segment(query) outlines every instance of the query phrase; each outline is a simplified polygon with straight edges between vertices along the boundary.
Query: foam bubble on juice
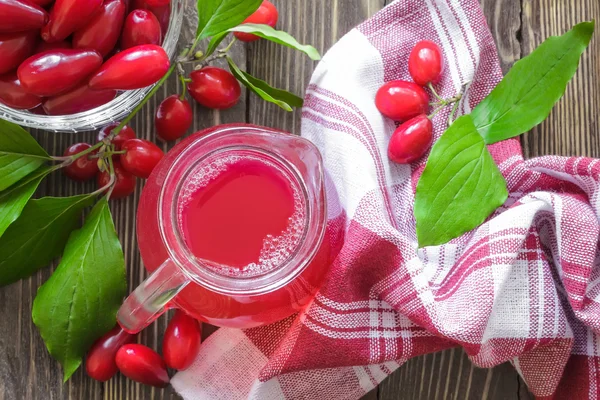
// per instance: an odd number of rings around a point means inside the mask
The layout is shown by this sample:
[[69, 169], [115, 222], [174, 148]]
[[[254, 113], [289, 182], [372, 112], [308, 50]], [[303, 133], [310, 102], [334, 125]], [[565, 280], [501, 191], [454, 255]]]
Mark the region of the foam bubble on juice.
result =
[[228, 156], [213, 160], [209, 162], [201, 164], [192, 171], [184, 183], [180, 193], [179, 206], [179, 216], [181, 216], [181, 212], [184, 206], [188, 204], [192, 198], [193, 195], [200, 189], [206, 186], [214, 179], [227, 170], [229, 166], [239, 161], [242, 157], [235, 155], [228, 155]]
[[[201, 261], [219, 274], [234, 277], [251, 277], [263, 274], [282, 266], [296, 250], [304, 236], [306, 219], [305, 200], [300, 189], [294, 180], [290, 182], [293, 191], [294, 211], [285, 230], [277, 235], [266, 235], [257, 262], [251, 263], [241, 268], [219, 264], [203, 259]], [[189, 176], [182, 188], [179, 201], [179, 212], [180, 218], [183, 209], [191, 200], [195, 193], [207, 185], [234, 164], [242, 160], [250, 160], [257, 161], [275, 169], [281, 170], [277, 165], [261, 157], [246, 155], [242, 156], [231, 154], [214, 160], [210, 160], [198, 166]]]

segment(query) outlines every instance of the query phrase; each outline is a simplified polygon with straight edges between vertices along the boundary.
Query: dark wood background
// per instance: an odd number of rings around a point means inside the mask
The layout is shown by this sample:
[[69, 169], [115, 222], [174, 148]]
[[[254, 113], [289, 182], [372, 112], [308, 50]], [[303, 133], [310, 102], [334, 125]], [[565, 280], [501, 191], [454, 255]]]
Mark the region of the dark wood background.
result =
[[[33, 299], [38, 288], [50, 275], [54, 265], [39, 272], [31, 278], [0, 289], [0, 400], [46, 399], [178, 399], [173, 389], [159, 390], [137, 384], [120, 376], [102, 384], [87, 378], [81, 368], [66, 384], [62, 384], [62, 369], [48, 354], [30, 316]], [[532, 398], [511, 365], [502, 365], [490, 370], [474, 368], [460, 348], [412, 359], [364, 399], [526, 399]], [[546, 122], [523, 137], [525, 156], [530, 157], [546, 154], [600, 156], [600, 131], [598, 114], [600, 110], [600, 39], [597, 34], [573, 83], [569, 85], [566, 95]], [[563, 33], [576, 23], [594, 18], [600, 21], [600, 0], [480, 0], [497, 45], [505, 72], [517, 59], [529, 53], [547, 36]], [[323, 53], [345, 33], [385, 5], [385, 0], [273, 0], [280, 11], [278, 27], [291, 33], [302, 42], [313, 44]], [[299, 54], [282, 47], [262, 41], [245, 46], [238, 43], [233, 51], [236, 61], [254, 75], [264, 78], [276, 86], [301, 94], [308, 83], [315, 64]], [[195, 107], [194, 130], [225, 122], [246, 122], [275, 127], [299, 134], [300, 112], [287, 113], [253, 95], [245, 95], [238, 106], [224, 112], [215, 112]], [[134, 223], [137, 199], [143, 184], [139, 182], [135, 195], [125, 200], [113, 202], [111, 206], [118, 231], [124, 247], [130, 288], [135, 286], [146, 276], [136, 246]], [[133, 126], [141, 138], [154, 139], [153, 113], [157, 104], [165, 97], [180, 90], [177, 80], [172, 79], [134, 120]], [[35, 136], [51, 154], [60, 154], [70, 143], [93, 140], [94, 134], [53, 134], [35, 131]], [[45, 181], [40, 190], [40, 195], [69, 195], [92, 189], [94, 184], [79, 185], [66, 180], [58, 173]], [[141, 342], [159, 350], [167, 319], [163, 317], [141, 335]]]

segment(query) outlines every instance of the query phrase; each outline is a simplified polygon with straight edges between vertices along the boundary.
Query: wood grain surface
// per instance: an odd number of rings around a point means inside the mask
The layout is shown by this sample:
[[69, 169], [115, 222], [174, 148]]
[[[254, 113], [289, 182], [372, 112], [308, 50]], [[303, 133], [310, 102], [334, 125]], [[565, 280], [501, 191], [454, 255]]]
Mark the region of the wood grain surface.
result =
[[[28, 279], [0, 289], [0, 400], [41, 399], [123, 400], [142, 399], [178, 399], [173, 389], [159, 390], [137, 384], [120, 376], [102, 384], [87, 378], [81, 368], [66, 384], [62, 384], [62, 369], [48, 354], [30, 316], [33, 299], [38, 288], [51, 274], [55, 264]], [[507, 364], [488, 370], [474, 368], [462, 350], [455, 349], [410, 360], [364, 399], [527, 399], [531, 397], [513, 368]], [[600, 156], [600, 78], [600, 41], [597, 34], [575, 79], [569, 86], [566, 95], [547, 121], [522, 138], [526, 157], [550, 154]], [[594, 18], [600, 21], [600, 0], [480, 0], [498, 47], [503, 69], [507, 70], [516, 60], [529, 53], [547, 36], [562, 33], [578, 22]], [[279, 28], [289, 31], [302, 42], [313, 44], [323, 53], [345, 33], [385, 5], [385, 0], [273, 0], [280, 11]], [[233, 52], [234, 59], [251, 73], [283, 88], [301, 95], [308, 83], [315, 64], [296, 52], [264, 41], [260, 41], [245, 46], [238, 43]], [[246, 93], [237, 107], [223, 112], [211, 111], [195, 106], [194, 130], [228, 122], [248, 122], [275, 127], [299, 134], [300, 112], [287, 113]], [[139, 181], [135, 196], [110, 204], [125, 252], [130, 290], [146, 277], [137, 249], [135, 234], [135, 218], [137, 199], [143, 184]], [[163, 98], [180, 90], [179, 83], [173, 78], [131, 123], [141, 138], [154, 139], [153, 116], [155, 108]], [[71, 134], [52, 134], [40, 131], [33, 134], [51, 154], [60, 154], [70, 143], [94, 140], [95, 133]], [[72, 183], [59, 174], [54, 174], [41, 185], [39, 195], [65, 196], [92, 190], [93, 182], [84, 185]], [[163, 317], [140, 335], [140, 341], [159, 350], [167, 319]], [[205, 335], [215, 330], [207, 325]], [[162, 145], [165, 152], [173, 145]]]

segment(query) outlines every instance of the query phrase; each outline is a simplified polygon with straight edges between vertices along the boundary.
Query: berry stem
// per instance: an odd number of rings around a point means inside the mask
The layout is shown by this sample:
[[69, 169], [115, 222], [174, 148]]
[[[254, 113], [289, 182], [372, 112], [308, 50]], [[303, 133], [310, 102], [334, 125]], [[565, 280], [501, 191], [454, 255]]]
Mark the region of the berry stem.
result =
[[184, 75], [180, 74], [179, 73], [179, 78], [181, 82], [182, 86], [182, 92], [179, 98], [183, 101], [185, 99], [187, 88], [187, 83]]
[[441, 103], [446, 103], [446, 99], [445, 101], [437, 92], [434, 87], [432, 83], [430, 82], [428, 85], [428, 87], [436, 99]]
[[110, 156], [117, 155], [125, 154], [127, 152], [124, 150], [120, 150], [118, 151], [105, 151], [98, 154], [93, 155], [89, 156], [89, 159], [94, 159], [105, 158]]
[[234, 36], [233, 39], [231, 41], [224, 49], [220, 50], [219, 49], [219, 53], [228, 53], [229, 49], [230, 50], [232, 46], [236, 41], [236, 39]]
[[67, 166], [71, 164], [76, 160], [94, 151], [99, 148], [105, 143], [101, 142], [100, 142], [85, 150], [71, 156], [59, 157], [52, 157], [52, 160], [57, 161], [62, 163], [58, 165], [60, 169]]
[[108, 185], [106, 186], [110, 186], [106, 196], [107, 201], [110, 200], [110, 196], [111, 196], [115, 186], [116, 179], [113, 161], [112, 158], [113, 157], [109, 157], [104, 160], [108, 161], [109, 171], [110, 180]]
[[452, 124], [454, 121], [454, 117], [458, 108], [460, 101], [456, 101], [453, 106], [449, 116], [448, 122], [448, 126], [452, 125]]
[[437, 114], [447, 106], [446, 104], [443, 105], [434, 110], [434, 112], [427, 117], [430, 119], [430, 120], [434, 118]]

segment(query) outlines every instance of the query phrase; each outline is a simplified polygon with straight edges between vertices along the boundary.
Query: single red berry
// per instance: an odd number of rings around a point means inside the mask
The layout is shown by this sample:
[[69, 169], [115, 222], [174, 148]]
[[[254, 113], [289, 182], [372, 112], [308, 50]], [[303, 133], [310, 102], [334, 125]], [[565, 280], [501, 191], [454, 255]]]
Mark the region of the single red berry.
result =
[[[98, 172], [97, 159], [90, 159], [88, 156], [92, 153], [79, 157], [72, 163], [63, 169], [65, 175], [71, 179], [77, 181], [85, 181], [94, 178]], [[77, 143], [67, 148], [64, 155], [66, 157], [75, 155], [90, 148], [92, 146], [87, 143]]]
[[421, 114], [426, 114], [429, 106], [429, 97], [426, 91], [420, 86], [411, 82], [397, 80], [385, 83], [378, 91], [375, 100], [376, 106], [381, 113], [387, 117], [399, 121], [406, 121]]
[[239, 100], [241, 93], [241, 88], [239, 83], [231, 73], [223, 69], [216, 67], [206, 67], [199, 70], [193, 71], [190, 75], [191, 82], [188, 85], [188, 89], [193, 98], [200, 104], [206, 107], [216, 109], [226, 109], [235, 105]]
[[21, 32], [35, 30], [42, 28], [48, 19], [48, 15], [46, 11], [36, 4], [27, 1], [13, 0], [2, 0], [0, 3], [0, 33], [6, 33]]
[[165, 363], [158, 353], [143, 345], [137, 344], [128, 344], [121, 347], [116, 354], [116, 363], [120, 371], [127, 377], [135, 381], [140, 383], [157, 387], [166, 387], [169, 382], [169, 377], [167, 372]]
[[118, 325], [97, 340], [92, 346], [87, 355], [86, 360], [86, 370], [88, 375], [92, 378], [99, 381], [104, 382], [110, 379], [117, 373], [118, 369], [115, 361], [116, 353], [123, 345], [135, 342], [136, 335], [129, 334]]
[[126, 18], [121, 35], [121, 48], [124, 50], [135, 46], [149, 44], [160, 45], [162, 39], [161, 26], [157, 18], [154, 14], [146, 10], [138, 9], [131, 12]]
[[66, 92], [44, 99], [43, 103], [43, 107], [47, 115], [69, 115], [90, 110], [112, 101], [117, 96], [117, 91], [113, 90], [94, 90], [90, 89], [86, 81], [70, 91]]
[[124, 21], [126, 16], [127, 6], [124, 0], [106, 0], [87, 25], [73, 33], [73, 47], [78, 48], [82, 48], [93, 49], [97, 51], [104, 57], [111, 53], [118, 41], [121, 34]]
[[444, 60], [441, 49], [439, 47], [436, 43], [429, 41], [421, 41], [416, 44], [411, 53], [409, 59], [409, 71], [415, 83], [424, 86], [428, 85], [430, 82], [434, 84], [439, 82], [444, 66]]
[[[243, 24], [249, 23], [256, 24], [264, 24], [275, 28], [278, 18], [278, 11], [276, 7], [268, 0], [264, 0], [258, 9], [245, 20], [244, 19]], [[241, 32], [235, 32], [234, 34], [237, 39], [244, 42], [251, 42], [259, 39], [257, 35]]]
[[[123, 168], [119, 163], [115, 161], [113, 166], [114, 166], [115, 177], [116, 181], [110, 198], [117, 199], [124, 198], [132, 194], [135, 190], [136, 180], [134, 176]], [[109, 171], [99, 172], [97, 176], [97, 184], [98, 188], [102, 188], [109, 184], [110, 180], [110, 176]]]
[[430, 119], [425, 115], [420, 115], [404, 123], [397, 128], [391, 137], [388, 149], [388, 155], [391, 160], [397, 163], [406, 164], [413, 162], [422, 157], [428, 150], [431, 146], [433, 139], [433, 125]]
[[97, 52], [93, 50], [81, 49], [56, 49], [31, 56], [24, 61], [17, 69], [17, 74], [22, 85], [26, 90], [33, 94], [40, 96], [52, 96], [69, 91], [85, 81], [87, 77], [100, 67], [102, 63], [102, 56]]
[[89, 86], [95, 90], [105, 89], [122, 90], [132, 90], [142, 88], [153, 84], [157, 82], [163, 77], [170, 67], [170, 62], [169, 57], [162, 47], [155, 45], [140, 45], [118, 52], [103, 64], [90, 79]]
[[33, 95], [23, 89], [16, 73], [12, 72], [7, 74], [0, 76], [0, 103], [6, 104], [10, 107], [18, 109], [31, 109], [40, 105], [42, 100], [39, 96]]
[[26, 59], [33, 54], [36, 43], [38, 40], [38, 35], [36, 31], [29, 31], [31, 32], [26, 32], [6, 34], [0, 34], [0, 75], [11, 71], [19, 66]]
[[187, 369], [195, 359], [199, 351], [201, 340], [201, 328], [199, 322], [195, 319], [187, 315], [182, 310], [176, 310], [175, 314], [167, 326], [163, 340], [163, 356], [166, 363], [170, 368], [176, 369], [181, 371]]
[[53, 42], [63, 40], [76, 31], [87, 25], [95, 14], [101, 7], [103, 0], [56, 0], [51, 10], [48, 23], [42, 28], [41, 35], [46, 42]]
[[[127, 125], [125, 125], [122, 129], [117, 136], [112, 139], [112, 143], [117, 151], [121, 149], [124, 142], [128, 140], [136, 138], [136, 133], [132, 128]], [[97, 139], [99, 141], [101, 141], [109, 135], [119, 124], [119, 122], [115, 122], [104, 127], [98, 132]]]
[[146, 179], [149, 177], [155, 167], [162, 159], [164, 155], [163, 151], [156, 145], [149, 141], [141, 139], [130, 139], [123, 143], [122, 148], [126, 153], [121, 155], [120, 160], [123, 168], [135, 176]]
[[191, 125], [193, 120], [192, 108], [186, 99], [182, 99], [177, 95], [172, 95], [164, 100], [157, 109], [155, 119], [155, 126], [159, 137], [166, 141], [176, 140], [182, 137], [187, 131]]

